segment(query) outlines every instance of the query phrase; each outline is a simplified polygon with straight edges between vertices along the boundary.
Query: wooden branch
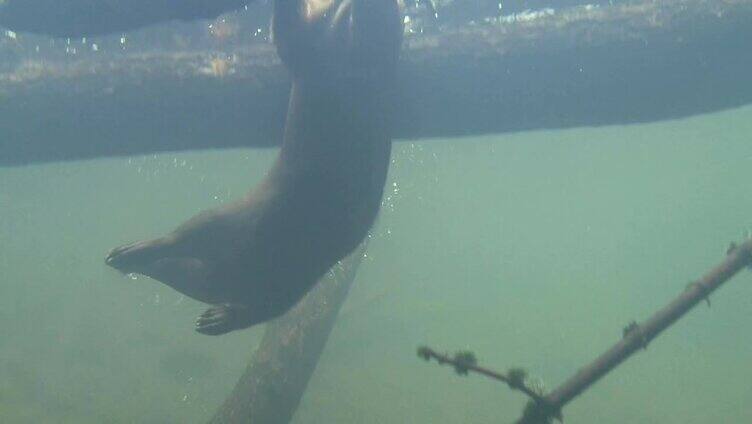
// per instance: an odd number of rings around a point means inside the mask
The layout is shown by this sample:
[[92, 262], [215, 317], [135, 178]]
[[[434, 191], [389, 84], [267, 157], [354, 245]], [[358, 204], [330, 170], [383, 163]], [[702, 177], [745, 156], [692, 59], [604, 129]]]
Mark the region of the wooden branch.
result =
[[[523, 390], [518, 387], [512, 387], [525, 393], [532, 399], [516, 424], [548, 424], [554, 419], [561, 419], [561, 411], [563, 407], [639, 350], [646, 349], [649, 343], [662, 332], [682, 317], [700, 302], [708, 300], [708, 296], [745, 267], [752, 269], [752, 237], [739, 245], [732, 244], [729, 248], [725, 260], [701, 278], [687, 286], [684, 292], [641, 324], [632, 322], [623, 329], [623, 338], [604, 353], [548, 394], [540, 396], [531, 389]], [[500, 380], [510, 385], [508, 376], [488, 369], [475, 366], [474, 361], [470, 364], [436, 353], [432, 349], [420, 348], [419, 355], [424, 358], [435, 358], [441, 363], [449, 363], [461, 369], [475, 371], [494, 379]]]
[[264, 336], [250, 363], [233, 390], [211, 420], [211, 424], [287, 424], [292, 419], [334, 324], [339, 310], [346, 297], [363, 257], [368, 239], [360, 247], [325, 276], [305, 298], [288, 313], [267, 325]]
[[[406, 38], [399, 79], [401, 97], [394, 111], [393, 133], [399, 138], [444, 137], [536, 129], [652, 121], [735, 107], [752, 101], [752, 85], [747, 83], [752, 70], [749, 42], [752, 38], [752, 0], [640, 0], [611, 6], [570, 8], [412, 34]], [[115, 47], [60, 57], [34, 53], [39, 41], [25, 43], [23, 34], [13, 41], [0, 39], [0, 58], [5, 54], [16, 59], [0, 62], [0, 165], [196, 149], [277, 145], [281, 136], [289, 88], [287, 77], [270, 44], [253, 44], [248, 34], [227, 45], [217, 41], [212, 48], [179, 47], [152, 51]]]
[[[744, 268], [752, 265], [752, 238], [739, 245], [730, 245], [726, 259], [697, 281], [690, 284], [684, 292], [641, 324], [631, 323], [624, 329], [624, 337], [604, 353], [544, 397], [546, 409], [557, 411], [639, 350], [645, 349], [653, 339], [683, 316], [699, 303], [706, 300], [714, 291]], [[537, 415], [533, 407], [528, 413], [519, 420], [517, 424], [532, 424], [538, 422], [529, 418]]]
[[541, 395], [525, 383], [527, 372], [520, 368], [512, 368], [505, 374], [477, 365], [475, 355], [471, 352], [464, 351], [456, 353], [453, 357], [446, 354], [441, 354], [426, 346], [418, 347], [418, 356], [427, 361], [434, 358], [441, 365], [449, 364], [453, 366], [457, 374], [462, 375], [466, 375], [471, 371], [502, 382], [508, 385], [510, 389], [520, 391], [535, 402], [542, 403], [544, 400]]

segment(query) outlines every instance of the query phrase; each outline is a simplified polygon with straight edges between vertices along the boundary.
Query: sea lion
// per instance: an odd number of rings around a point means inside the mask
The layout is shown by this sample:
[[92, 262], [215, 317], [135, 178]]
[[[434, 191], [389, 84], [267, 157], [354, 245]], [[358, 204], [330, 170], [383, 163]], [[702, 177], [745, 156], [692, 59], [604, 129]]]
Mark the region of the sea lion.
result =
[[372, 225], [379, 210], [390, 158], [391, 140], [388, 118], [402, 27], [397, 0], [276, 0], [272, 25], [274, 42], [293, 80], [282, 147], [276, 160], [266, 177], [240, 201], [197, 215], [163, 237], [115, 248], [106, 256], [106, 263], [124, 273], [139, 273], [161, 281], [187, 296], [214, 305], [196, 320], [196, 331], [214, 336], [261, 323], [285, 313], [308, 292], [320, 277], [361, 242]]

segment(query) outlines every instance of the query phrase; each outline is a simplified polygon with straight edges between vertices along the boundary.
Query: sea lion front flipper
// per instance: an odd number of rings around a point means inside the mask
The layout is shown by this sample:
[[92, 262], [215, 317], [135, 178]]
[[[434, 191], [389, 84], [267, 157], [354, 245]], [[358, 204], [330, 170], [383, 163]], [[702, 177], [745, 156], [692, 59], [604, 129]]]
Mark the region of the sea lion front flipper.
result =
[[237, 329], [241, 329], [253, 325], [250, 308], [241, 305], [224, 303], [212, 306], [196, 319], [196, 332], [207, 335], [221, 335]]

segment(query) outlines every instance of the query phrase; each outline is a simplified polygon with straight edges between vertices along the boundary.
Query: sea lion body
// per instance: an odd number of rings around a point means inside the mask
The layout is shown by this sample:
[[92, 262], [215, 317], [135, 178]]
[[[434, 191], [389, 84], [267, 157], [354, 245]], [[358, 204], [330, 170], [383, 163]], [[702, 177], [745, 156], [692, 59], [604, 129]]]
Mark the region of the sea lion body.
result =
[[[275, 42], [285, 63], [294, 77], [282, 147], [273, 166], [262, 182], [239, 201], [195, 216], [166, 236], [113, 249], [106, 258], [107, 264], [123, 272], [134, 272], [150, 276], [195, 299], [215, 305], [197, 320], [197, 331], [207, 334], [221, 334], [269, 320], [289, 310], [337, 262], [353, 250], [365, 237], [378, 213], [390, 159], [391, 142], [388, 115], [394, 66], [401, 33], [398, 9], [392, 0], [377, 0], [388, 12], [359, 18], [357, 11], [373, 9], [371, 0], [360, 0], [335, 2], [326, 0], [276, 0], [274, 22]], [[363, 54], [364, 47], [383, 44], [380, 58]], [[384, 25], [367, 25], [373, 18], [395, 30], [385, 39]], [[311, 15], [312, 10], [326, 11]]]

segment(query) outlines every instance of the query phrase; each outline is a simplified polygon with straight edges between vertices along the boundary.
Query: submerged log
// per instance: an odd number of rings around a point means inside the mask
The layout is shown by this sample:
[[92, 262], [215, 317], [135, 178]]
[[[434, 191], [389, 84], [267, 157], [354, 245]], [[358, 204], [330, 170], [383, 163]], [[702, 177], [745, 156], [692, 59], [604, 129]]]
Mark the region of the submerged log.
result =
[[[516, 15], [484, 23], [407, 35], [399, 80], [401, 98], [394, 112], [394, 135], [399, 138], [441, 137], [551, 128], [643, 122], [674, 118], [739, 106], [752, 101], [752, 56], [748, 47], [752, 34], [752, 0], [645, 0], [609, 6], [583, 7]], [[287, 77], [270, 44], [236, 44], [212, 50], [179, 49], [128, 53], [100, 52], [48, 60], [32, 55], [0, 74], [0, 165], [5, 165], [181, 150], [249, 146], [276, 146], [280, 141], [289, 87]]]
[[250, 363], [233, 390], [211, 420], [210, 424], [287, 424], [292, 419], [332, 329], [341, 306], [345, 300], [364, 255], [367, 241], [337, 266], [327, 275], [323, 277], [310, 293], [288, 313], [267, 325], [264, 336]]

